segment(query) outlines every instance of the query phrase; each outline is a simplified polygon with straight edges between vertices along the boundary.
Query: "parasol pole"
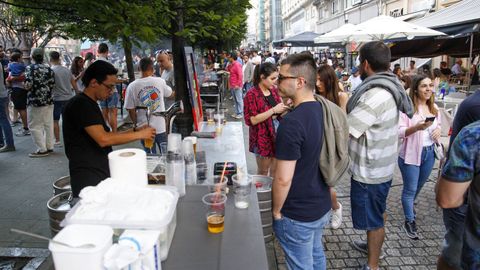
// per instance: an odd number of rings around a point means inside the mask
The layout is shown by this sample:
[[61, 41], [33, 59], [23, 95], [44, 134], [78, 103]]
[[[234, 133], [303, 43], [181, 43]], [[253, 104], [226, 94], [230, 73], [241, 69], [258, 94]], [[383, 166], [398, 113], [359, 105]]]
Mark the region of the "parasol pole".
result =
[[465, 84], [467, 87], [467, 95], [468, 93], [471, 80], [470, 76], [471, 74], [471, 66], [473, 49], [473, 45], [474, 33], [472, 32], [470, 36], [470, 42], [469, 59], [467, 65], [466, 81]]

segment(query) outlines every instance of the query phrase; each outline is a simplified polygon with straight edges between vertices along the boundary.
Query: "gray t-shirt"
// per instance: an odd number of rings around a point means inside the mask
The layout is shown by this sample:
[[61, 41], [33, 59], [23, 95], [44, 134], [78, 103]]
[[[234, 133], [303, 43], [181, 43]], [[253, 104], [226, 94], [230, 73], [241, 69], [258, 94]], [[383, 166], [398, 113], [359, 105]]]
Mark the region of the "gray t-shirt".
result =
[[4, 70], [2, 65], [0, 63], [0, 98], [3, 98], [8, 97], [8, 93], [5, 86], [4, 81]]
[[[173, 65], [170, 70], [163, 70], [162, 75], [161, 73], [161, 78], [165, 80], [166, 84], [174, 91], [175, 91], [174, 71]], [[165, 98], [165, 109], [168, 109], [175, 101], [173, 98]]]
[[51, 68], [54, 72], [55, 80], [55, 84], [52, 93], [54, 101], [64, 101], [68, 100], [73, 97], [74, 93], [71, 82], [72, 79], [74, 79], [73, 75], [69, 69], [63, 66], [59, 65], [52, 65]]

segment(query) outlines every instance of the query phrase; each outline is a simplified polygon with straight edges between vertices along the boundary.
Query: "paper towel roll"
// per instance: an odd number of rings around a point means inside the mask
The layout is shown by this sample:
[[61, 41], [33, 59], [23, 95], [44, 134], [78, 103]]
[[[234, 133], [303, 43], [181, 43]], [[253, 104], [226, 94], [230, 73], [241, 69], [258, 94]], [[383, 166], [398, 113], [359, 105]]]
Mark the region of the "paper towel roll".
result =
[[117, 150], [112, 152], [108, 154], [110, 173], [111, 177], [120, 181], [126, 184], [144, 187], [148, 184], [147, 177], [147, 169], [146, 154], [144, 150], [133, 148], [128, 148], [126, 149]]

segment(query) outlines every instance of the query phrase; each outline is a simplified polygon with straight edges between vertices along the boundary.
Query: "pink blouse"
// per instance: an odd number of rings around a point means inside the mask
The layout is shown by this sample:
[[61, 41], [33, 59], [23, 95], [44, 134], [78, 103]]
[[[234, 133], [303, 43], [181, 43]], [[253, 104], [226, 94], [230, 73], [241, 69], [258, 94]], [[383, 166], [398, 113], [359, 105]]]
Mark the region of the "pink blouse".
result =
[[[404, 159], [405, 163], [407, 164], [419, 166], [421, 163], [421, 157], [423, 146], [423, 141], [422, 132], [418, 131], [408, 136], [405, 136], [406, 129], [414, 126], [418, 123], [425, 120], [419, 113], [415, 113], [411, 120], [406, 114], [400, 112], [399, 125], [399, 138], [403, 140], [400, 146], [399, 152], [399, 156]], [[436, 117], [432, 125], [433, 129], [441, 128], [441, 114], [437, 113]]]

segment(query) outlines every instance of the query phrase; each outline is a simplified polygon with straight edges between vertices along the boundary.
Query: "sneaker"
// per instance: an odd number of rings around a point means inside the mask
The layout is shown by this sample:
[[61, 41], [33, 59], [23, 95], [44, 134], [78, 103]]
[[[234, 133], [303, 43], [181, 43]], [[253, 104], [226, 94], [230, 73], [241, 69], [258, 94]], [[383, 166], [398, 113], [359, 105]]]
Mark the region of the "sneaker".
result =
[[7, 152], [15, 151], [15, 147], [13, 146], [8, 146], [6, 145], [0, 148], [0, 153]]
[[55, 147], [60, 147], [58, 148], [62, 147], [62, 145], [60, 141], [56, 141], [54, 144]]
[[39, 151], [35, 152], [29, 154], [29, 157], [33, 158], [44, 157], [49, 155], [48, 149], [47, 151], [43, 152]]
[[52, 149], [47, 149], [47, 153], [53, 153], [55, 151]]
[[408, 237], [414, 240], [418, 240], [419, 238], [417, 233], [417, 229], [415, 221], [410, 221], [412, 222], [406, 221], [405, 222], [403, 226], [404, 231], [406, 232], [407, 236]]
[[244, 116], [239, 114], [232, 117], [236, 118], [234, 119], [242, 119], [243, 117]]
[[229, 100], [233, 100], [233, 96], [231, 96], [230, 95]]
[[15, 121], [11, 123], [11, 127], [15, 127], [16, 125], [22, 123], [18, 120]]
[[338, 203], [339, 207], [338, 209], [334, 210], [332, 208], [331, 225], [332, 229], [337, 229], [341, 226], [342, 222], [342, 212], [343, 208], [341, 203]]
[[[351, 242], [351, 246], [358, 251], [364, 254], [368, 255], [368, 249], [367, 242], [362, 240], [354, 240]], [[385, 258], [385, 254], [382, 249], [379, 260], [380, 259], [384, 259]]]
[[22, 128], [22, 130], [14, 134], [19, 137], [27, 136], [31, 135], [30, 130], [26, 130]]

